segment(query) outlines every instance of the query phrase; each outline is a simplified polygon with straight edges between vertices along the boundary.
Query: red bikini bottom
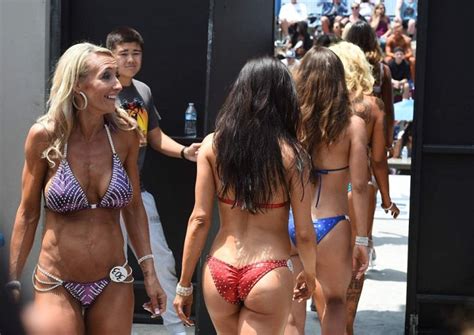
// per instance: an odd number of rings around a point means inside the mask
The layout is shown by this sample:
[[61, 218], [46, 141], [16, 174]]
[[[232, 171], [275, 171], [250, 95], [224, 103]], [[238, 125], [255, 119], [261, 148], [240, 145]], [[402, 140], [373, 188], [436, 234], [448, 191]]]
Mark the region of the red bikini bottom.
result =
[[208, 256], [207, 261], [213, 281], [220, 295], [228, 302], [234, 304], [239, 304], [243, 302], [255, 284], [266, 274], [274, 269], [281, 267], [287, 267], [291, 271], [293, 271], [291, 260], [268, 260], [246, 265], [240, 268], [235, 267], [212, 256]]

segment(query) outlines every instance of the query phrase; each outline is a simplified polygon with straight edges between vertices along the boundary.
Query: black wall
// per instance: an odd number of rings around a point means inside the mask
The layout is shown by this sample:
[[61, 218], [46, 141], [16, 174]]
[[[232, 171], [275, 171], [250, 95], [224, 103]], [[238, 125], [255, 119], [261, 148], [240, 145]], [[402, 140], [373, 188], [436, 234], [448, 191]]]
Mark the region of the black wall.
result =
[[[74, 43], [86, 40], [104, 45], [107, 33], [117, 26], [127, 25], [135, 28], [142, 34], [145, 44], [142, 69], [137, 78], [150, 86], [159, 111], [162, 117], [161, 128], [180, 143], [187, 144], [200, 140], [213, 129], [216, 116], [234, 79], [243, 65], [249, 58], [273, 53], [273, 19], [274, 7], [273, 0], [202, 0], [170, 1], [80, 0], [52, 0], [52, 30], [51, 37], [52, 65], [61, 52]], [[194, 203], [195, 164], [161, 155], [149, 149], [144, 170], [144, 181], [147, 188], [155, 197], [168, 243], [175, 256], [179, 277], [182, 255], [182, 249], [188, 218]], [[184, 114], [188, 102], [194, 102], [198, 112], [198, 139], [183, 138]], [[208, 335], [214, 333], [198, 288], [195, 306], [198, 322], [195, 332]], [[141, 312], [141, 304], [144, 300], [142, 283], [136, 279], [136, 308], [135, 321], [150, 321]], [[218, 224], [218, 218], [215, 214], [214, 232]], [[140, 279], [139, 271], [134, 271], [135, 277]]]
[[184, 113], [188, 102], [194, 102], [198, 111], [199, 133], [202, 134], [206, 80], [207, 37], [209, 14], [209, 2], [200, 0], [174, 1], [141, 1], [107, 0], [101, 1], [83, 0], [79, 1], [61, 0], [62, 23], [61, 38], [63, 50], [75, 43], [83, 41], [91, 41], [105, 46], [106, 35], [114, 28], [125, 25], [137, 29], [143, 36], [145, 43], [142, 69], [136, 78], [145, 82], [151, 87], [155, 102], [163, 119], [161, 125], [167, 134], [179, 136], [183, 134], [184, 122]]
[[[412, 334], [416, 328], [409, 320], [418, 317], [418, 334], [437, 334], [458, 333], [460, 328], [465, 322], [474, 320], [474, 234], [474, 198], [472, 194], [474, 187], [474, 93], [472, 81], [474, 74], [471, 14], [474, 10], [474, 2], [462, 2], [462, 7], [451, 2], [419, 0], [419, 13], [417, 49], [417, 74], [415, 110], [415, 122], [416, 126], [414, 168], [412, 176], [409, 257], [406, 332]], [[448, 22], [456, 22], [456, 32], [449, 28]]]

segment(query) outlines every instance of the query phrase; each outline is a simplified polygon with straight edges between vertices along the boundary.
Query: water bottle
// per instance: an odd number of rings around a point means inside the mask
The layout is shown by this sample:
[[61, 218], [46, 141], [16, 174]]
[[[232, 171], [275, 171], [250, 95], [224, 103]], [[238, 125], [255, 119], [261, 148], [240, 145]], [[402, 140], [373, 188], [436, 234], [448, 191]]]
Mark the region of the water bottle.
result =
[[194, 106], [194, 103], [189, 103], [187, 108], [185, 112], [185, 119], [184, 132], [185, 136], [192, 137], [196, 137], [197, 133], [197, 112]]
[[405, 160], [408, 159], [408, 149], [405, 145], [402, 149], [401, 154], [401, 158]]
[[5, 240], [4, 235], [0, 233], [0, 247], [3, 247], [5, 244]]

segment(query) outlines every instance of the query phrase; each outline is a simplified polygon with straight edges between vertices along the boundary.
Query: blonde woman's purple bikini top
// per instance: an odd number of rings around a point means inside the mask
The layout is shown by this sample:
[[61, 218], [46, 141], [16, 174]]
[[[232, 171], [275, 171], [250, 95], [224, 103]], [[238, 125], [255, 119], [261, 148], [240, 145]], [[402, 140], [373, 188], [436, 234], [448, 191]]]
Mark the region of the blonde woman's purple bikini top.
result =
[[67, 160], [67, 143], [65, 144], [64, 155], [54, 176], [48, 188], [44, 194], [46, 208], [58, 213], [64, 214], [85, 209], [104, 208], [122, 208], [128, 205], [132, 198], [133, 193], [131, 183], [113, 144], [109, 128], [105, 125], [108, 138], [112, 151], [112, 175], [106, 192], [99, 202], [94, 204], [89, 202], [85, 193], [75, 176]]

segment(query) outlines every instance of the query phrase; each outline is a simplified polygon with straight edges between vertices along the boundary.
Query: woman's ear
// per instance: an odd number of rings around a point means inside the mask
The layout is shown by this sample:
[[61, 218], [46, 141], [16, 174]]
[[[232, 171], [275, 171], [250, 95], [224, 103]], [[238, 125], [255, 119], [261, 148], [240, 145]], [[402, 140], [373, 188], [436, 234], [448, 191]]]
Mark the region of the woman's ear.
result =
[[74, 85], [73, 90], [73, 92], [77, 94], [82, 91], [82, 86], [80, 82], [78, 82]]
[[73, 88], [73, 92], [79, 94], [79, 92], [83, 92], [85, 88], [85, 82], [84, 78], [79, 78], [75, 84]]

